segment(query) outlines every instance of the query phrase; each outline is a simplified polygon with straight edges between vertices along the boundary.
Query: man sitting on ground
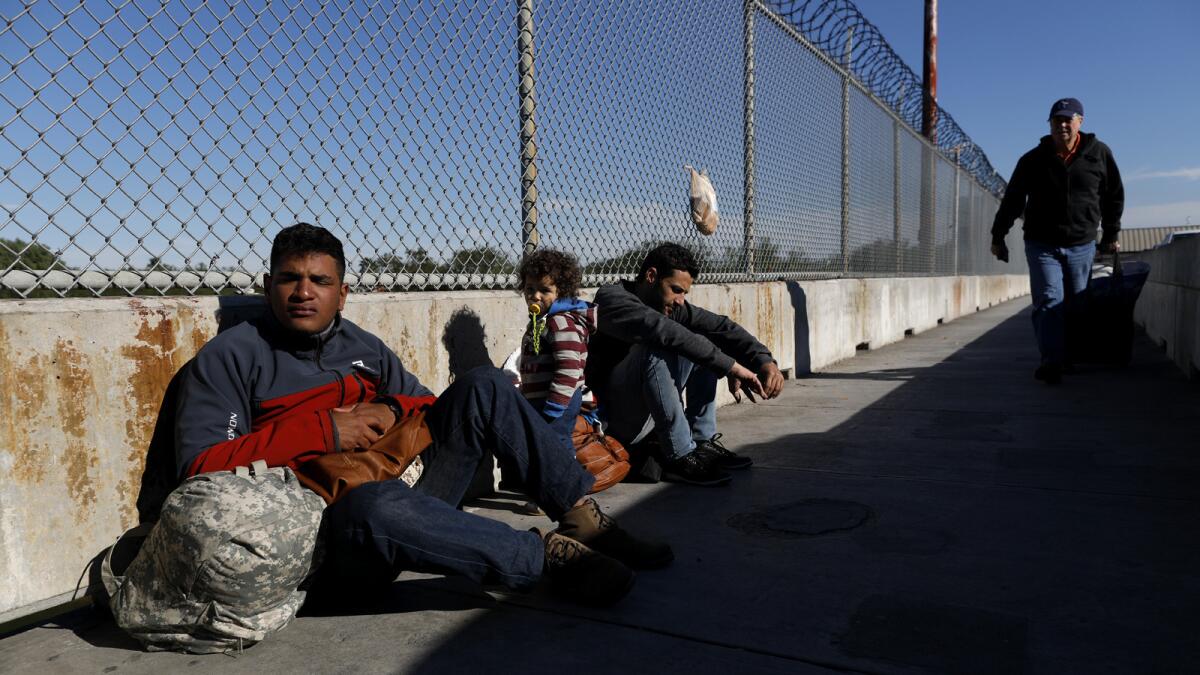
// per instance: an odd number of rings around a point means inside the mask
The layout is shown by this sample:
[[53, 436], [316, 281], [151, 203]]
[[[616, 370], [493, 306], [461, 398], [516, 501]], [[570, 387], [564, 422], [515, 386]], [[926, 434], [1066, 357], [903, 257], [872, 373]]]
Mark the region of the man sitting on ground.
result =
[[[593, 338], [585, 378], [600, 402], [601, 417], [608, 422], [608, 432], [628, 448], [654, 436], [658, 446], [655, 452], [667, 479], [700, 485], [721, 485], [731, 480], [727, 470], [748, 468], [752, 461], [728, 450], [720, 443], [716, 428], [716, 387], [719, 377], [725, 376], [736, 399], [742, 389], [767, 399], [780, 395], [784, 379], [769, 350], [744, 329], [729, 319], [688, 303], [685, 298], [700, 270], [691, 251], [677, 244], [660, 244], [646, 256], [635, 280], [603, 287], [595, 294], [599, 332]], [[686, 390], [686, 408], [680, 396]]]
[[[271, 312], [222, 332], [200, 350], [182, 381], [176, 419], [176, 456], [180, 478], [247, 465], [262, 458], [271, 466], [292, 466], [329, 452], [351, 452], [368, 447], [398, 421], [422, 408], [434, 442], [422, 455], [425, 471], [412, 489], [400, 480], [367, 483], [350, 491], [326, 510], [323, 526], [326, 558], [320, 571], [321, 583], [356, 586], [363, 582], [389, 583], [403, 570], [462, 575], [481, 583], [498, 583], [513, 589], [530, 589], [545, 573], [559, 590], [582, 603], [607, 604], [619, 600], [633, 584], [632, 567], [667, 564], [670, 547], [642, 542], [625, 533], [586, 495], [594, 480], [576, 461], [568, 440], [555, 434], [497, 368], [479, 368], [458, 379], [436, 399], [379, 339], [340, 316], [350, 288], [343, 280], [345, 261], [341, 242], [327, 230], [302, 223], [281, 230], [272, 244], [269, 275], [263, 281]], [[545, 513], [561, 524], [555, 532], [517, 531], [502, 523], [456, 509], [487, 450], [514, 472]]]

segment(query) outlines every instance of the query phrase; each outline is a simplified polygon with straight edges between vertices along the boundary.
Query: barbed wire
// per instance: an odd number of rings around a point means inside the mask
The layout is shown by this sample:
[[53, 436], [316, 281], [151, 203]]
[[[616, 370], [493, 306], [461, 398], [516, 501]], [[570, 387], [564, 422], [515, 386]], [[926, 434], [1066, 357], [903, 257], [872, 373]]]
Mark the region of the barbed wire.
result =
[[[879, 30], [849, 0], [764, 0], [763, 4], [788, 21], [807, 39], [848, 70], [883, 103], [887, 105], [913, 129], [921, 129], [923, 110], [923, 90], [921, 78], [899, 57]], [[955, 121], [948, 111], [939, 107], [937, 114], [936, 145], [952, 159], [957, 151], [957, 162], [996, 197], [1002, 196], [1006, 182], [993, 168], [985, 153]], [[847, 39], [851, 41], [849, 64], [845, 59]]]

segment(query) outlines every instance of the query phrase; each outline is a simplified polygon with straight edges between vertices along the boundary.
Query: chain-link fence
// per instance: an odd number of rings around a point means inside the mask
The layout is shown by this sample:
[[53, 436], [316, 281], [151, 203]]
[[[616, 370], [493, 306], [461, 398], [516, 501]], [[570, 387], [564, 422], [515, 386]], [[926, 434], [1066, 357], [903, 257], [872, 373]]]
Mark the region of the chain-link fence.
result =
[[[986, 252], [990, 224], [1003, 183], [971, 140], [941, 110], [935, 146], [914, 132], [920, 117], [920, 82], [848, 1], [767, 2], [732, 0], [650, 3], [558, 0], [366, 2], [90, 2], [70, 4], [41, 0], [0, 10], [0, 296], [183, 294], [249, 291], [263, 272], [271, 238], [281, 226], [305, 220], [330, 228], [345, 241], [351, 282], [358, 291], [507, 286], [524, 247], [540, 243], [576, 252], [594, 283], [632, 273], [642, 254], [657, 241], [675, 240], [698, 249], [704, 261], [701, 280], [992, 273], [1023, 268], [997, 265]], [[720, 197], [721, 226], [713, 237], [700, 237], [687, 220], [685, 164], [707, 168]]]

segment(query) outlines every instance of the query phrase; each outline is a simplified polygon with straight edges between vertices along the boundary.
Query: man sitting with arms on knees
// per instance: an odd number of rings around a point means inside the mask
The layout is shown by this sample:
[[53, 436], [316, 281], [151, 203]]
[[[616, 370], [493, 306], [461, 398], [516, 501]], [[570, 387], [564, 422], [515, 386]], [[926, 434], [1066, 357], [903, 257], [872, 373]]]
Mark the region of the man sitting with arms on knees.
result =
[[[413, 489], [398, 479], [361, 484], [326, 509], [323, 526], [326, 557], [321, 569], [322, 583], [389, 583], [403, 570], [455, 574], [516, 589], [530, 589], [545, 573], [559, 591], [580, 602], [605, 605], [619, 600], [633, 584], [632, 567], [664, 557], [665, 545], [641, 542], [625, 532], [586, 495], [594, 479], [575, 461], [569, 440], [556, 435], [498, 369], [480, 367], [457, 380], [436, 399], [379, 339], [340, 316], [350, 287], [344, 282], [345, 260], [341, 242], [326, 229], [302, 223], [281, 230], [271, 246], [270, 273], [263, 281], [271, 312], [223, 332], [200, 350], [182, 381], [176, 423], [176, 455], [180, 477], [244, 466], [260, 458], [272, 466], [295, 466], [326, 453], [350, 452], [368, 447], [398, 421], [423, 408], [434, 443], [422, 455], [425, 471]], [[486, 450], [519, 475], [530, 495], [559, 526], [554, 532], [517, 531], [502, 523], [457, 509]]]
[[[599, 289], [595, 297], [599, 331], [592, 339], [585, 380], [598, 396], [602, 418], [608, 422], [608, 432], [627, 447], [654, 436], [665, 478], [700, 485], [721, 485], [731, 480], [726, 470], [747, 468], [753, 462], [724, 448], [716, 431], [716, 387], [719, 377], [725, 376], [735, 397], [743, 390], [769, 399], [780, 395], [785, 381], [769, 350], [743, 328], [729, 319], [688, 303], [685, 299], [699, 271], [693, 253], [683, 246], [667, 243], [650, 251], [641, 265], [637, 278]], [[686, 388], [686, 409], [680, 396]]]

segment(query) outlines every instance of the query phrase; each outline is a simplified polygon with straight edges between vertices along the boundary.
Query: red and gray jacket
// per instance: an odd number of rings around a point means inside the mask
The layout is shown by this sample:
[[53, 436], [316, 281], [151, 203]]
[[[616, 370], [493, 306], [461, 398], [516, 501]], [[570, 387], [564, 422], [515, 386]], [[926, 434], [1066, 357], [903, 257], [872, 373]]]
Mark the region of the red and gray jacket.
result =
[[175, 457], [180, 479], [206, 472], [231, 469], [261, 459], [271, 466], [295, 466], [314, 457], [338, 450], [339, 441], [330, 410], [385, 396], [406, 415], [430, 404], [436, 399], [413, 375], [405, 371], [396, 355], [377, 337], [338, 316], [328, 330], [316, 336], [298, 336], [284, 330], [269, 313], [265, 317], [246, 322], [224, 331], [204, 346], [190, 364], [180, 387], [175, 426]]

